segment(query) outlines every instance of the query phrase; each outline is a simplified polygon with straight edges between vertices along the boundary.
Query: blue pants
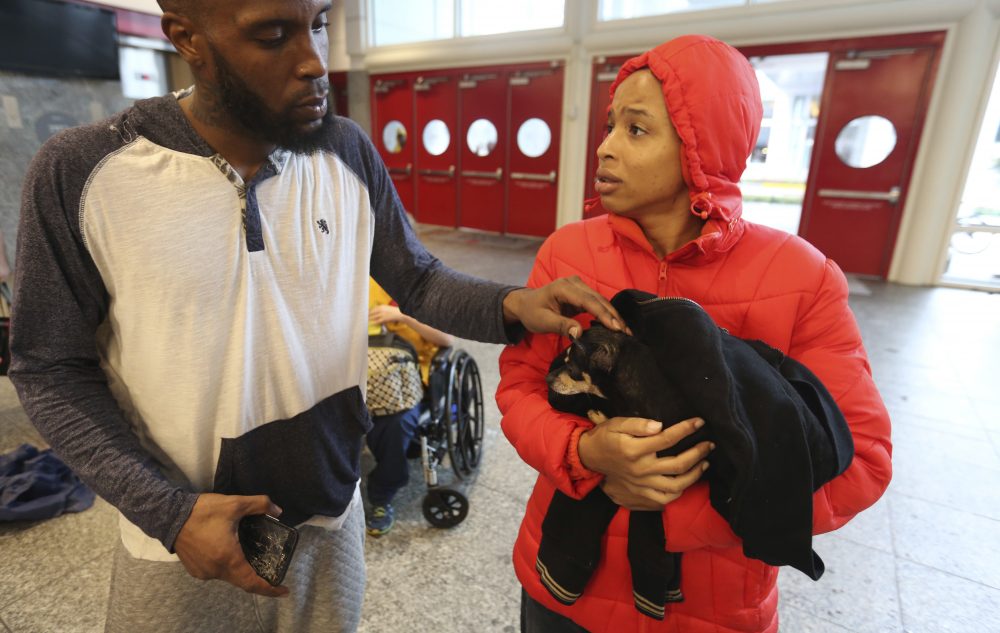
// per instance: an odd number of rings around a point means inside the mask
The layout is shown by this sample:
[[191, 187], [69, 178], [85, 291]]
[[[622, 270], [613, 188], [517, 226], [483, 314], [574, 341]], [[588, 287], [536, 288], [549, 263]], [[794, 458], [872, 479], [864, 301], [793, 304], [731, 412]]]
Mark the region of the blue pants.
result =
[[374, 506], [387, 505], [408, 480], [409, 468], [406, 455], [406, 450], [415, 433], [420, 418], [420, 409], [419, 405], [409, 410], [385, 416], [377, 416], [373, 418], [373, 427], [366, 437], [366, 442], [376, 461], [376, 467], [368, 474], [367, 489], [370, 503]]

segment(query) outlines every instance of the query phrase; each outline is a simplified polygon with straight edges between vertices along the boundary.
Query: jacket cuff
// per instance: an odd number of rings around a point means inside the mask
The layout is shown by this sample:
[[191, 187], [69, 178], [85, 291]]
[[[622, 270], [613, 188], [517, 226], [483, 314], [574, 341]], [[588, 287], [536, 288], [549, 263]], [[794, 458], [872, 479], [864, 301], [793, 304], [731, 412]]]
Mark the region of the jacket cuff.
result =
[[601, 477], [600, 473], [587, 469], [582, 463], [579, 456], [578, 449], [581, 435], [590, 428], [581, 426], [573, 430], [570, 435], [569, 442], [567, 447], [566, 460], [569, 465], [568, 471], [568, 475], [571, 481], [577, 481], [587, 479]]
[[162, 543], [170, 554], [176, 554], [174, 545], [177, 537], [183, 526], [187, 521], [199, 496], [197, 493], [184, 492], [180, 494], [181, 498], [180, 505], [177, 512], [174, 515], [174, 519], [167, 532], [161, 540]]
[[503, 303], [509, 293], [516, 290], [525, 288], [521, 286], [511, 286], [503, 289], [499, 294], [499, 315], [500, 329], [503, 333], [505, 340], [501, 342], [506, 345], [514, 345], [520, 343], [527, 331], [520, 321], [509, 324], [505, 322], [504, 318]]

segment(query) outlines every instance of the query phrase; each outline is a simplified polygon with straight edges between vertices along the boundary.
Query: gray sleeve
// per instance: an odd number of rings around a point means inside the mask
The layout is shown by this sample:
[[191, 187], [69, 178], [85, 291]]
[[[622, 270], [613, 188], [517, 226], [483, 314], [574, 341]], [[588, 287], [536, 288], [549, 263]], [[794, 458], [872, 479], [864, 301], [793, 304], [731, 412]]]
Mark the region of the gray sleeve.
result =
[[433, 327], [467, 339], [496, 343], [516, 342], [523, 332], [520, 325], [504, 327], [502, 303], [507, 294], [518, 287], [501, 284], [463, 274], [448, 267], [426, 250], [415, 234], [405, 215], [404, 209], [386, 168], [367, 136], [354, 123], [339, 118], [338, 146], [336, 150], [367, 184], [375, 223], [374, 244], [371, 259], [371, 273], [374, 278], [399, 305], [403, 312]]
[[83, 242], [79, 224], [80, 199], [88, 175], [119, 139], [106, 129], [68, 130], [48, 141], [31, 164], [24, 183], [17, 245], [11, 339], [11, 380], [28, 415], [45, 440], [80, 478], [143, 530], [171, 550], [175, 539], [198, 497], [167, 482], [148, 453], [142, 449], [108, 387], [94, 340], [97, 329], [107, 316], [108, 295], [101, 278]]

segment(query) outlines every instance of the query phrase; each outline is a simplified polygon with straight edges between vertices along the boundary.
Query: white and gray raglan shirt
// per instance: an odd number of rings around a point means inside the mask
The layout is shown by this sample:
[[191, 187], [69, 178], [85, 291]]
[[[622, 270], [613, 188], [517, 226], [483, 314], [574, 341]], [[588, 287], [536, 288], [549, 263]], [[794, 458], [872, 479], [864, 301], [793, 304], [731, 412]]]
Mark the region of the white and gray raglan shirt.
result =
[[103, 123], [62, 131], [45, 144], [31, 165], [24, 186], [18, 241], [10, 376], [30, 418], [54, 449], [82, 479], [122, 512], [122, 537], [133, 556], [165, 560], [200, 491], [270, 495], [291, 523], [342, 516], [356, 495], [362, 437], [371, 425], [364, 402], [369, 274], [397, 300], [403, 311], [428, 324], [466, 338], [506, 343], [501, 303], [509, 288], [450, 271], [424, 249], [413, 233], [386, 170], [367, 136], [351, 121], [337, 117], [323, 149], [309, 155], [275, 151], [250, 182], [245, 182], [190, 126], [174, 94], [142, 101]]

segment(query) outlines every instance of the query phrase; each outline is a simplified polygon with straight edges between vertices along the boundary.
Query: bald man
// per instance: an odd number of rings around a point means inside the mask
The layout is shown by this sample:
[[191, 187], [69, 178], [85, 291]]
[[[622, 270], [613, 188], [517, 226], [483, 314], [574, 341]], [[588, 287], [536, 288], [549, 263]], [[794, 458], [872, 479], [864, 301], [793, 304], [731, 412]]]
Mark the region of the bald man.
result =
[[[586, 309], [612, 328], [620, 323], [610, 303], [574, 278], [536, 290], [507, 287], [458, 274], [444, 266], [418, 242], [376, 150], [355, 123], [331, 115], [328, 106], [326, 0], [161, 0], [163, 30], [195, 74], [195, 86], [178, 93], [143, 101], [99, 124], [64, 131], [49, 140], [32, 163], [23, 189], [10, 376], [31, 419], [60, 456], [93, 488], [119, 510], [121, 539], [115, 557], [106, 631], [120, 632], [355, 631], [364, 588], [364, 526], [358, 486], [361, 439], [371, 425], [365, 404], [368, 274], [394, 296], [405, 314], [462, 337], [507, 343], [524, 330], [569, 333], [579, 326], [563, 314]], [[243, 556], [235, 529], [242, 517], [267, 512], [299, 528], [299, 546], [283, 586], [272, 586], [256, 575]]]

